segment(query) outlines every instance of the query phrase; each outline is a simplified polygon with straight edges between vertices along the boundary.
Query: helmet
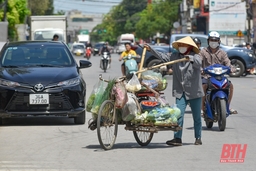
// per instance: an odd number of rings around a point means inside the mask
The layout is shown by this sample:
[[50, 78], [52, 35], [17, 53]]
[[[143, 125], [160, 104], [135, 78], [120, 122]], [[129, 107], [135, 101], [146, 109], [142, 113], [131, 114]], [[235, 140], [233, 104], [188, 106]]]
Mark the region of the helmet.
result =
[[208, 36], [208, 40], [211, 39], [220, 40], [220, 34], [218, 32], [214, 31], [213, 31], [211, 32], [210, 32]]
[[201, 44], [201, 40], [196, 37], [194, 37], [193, 40], [196, 44]]

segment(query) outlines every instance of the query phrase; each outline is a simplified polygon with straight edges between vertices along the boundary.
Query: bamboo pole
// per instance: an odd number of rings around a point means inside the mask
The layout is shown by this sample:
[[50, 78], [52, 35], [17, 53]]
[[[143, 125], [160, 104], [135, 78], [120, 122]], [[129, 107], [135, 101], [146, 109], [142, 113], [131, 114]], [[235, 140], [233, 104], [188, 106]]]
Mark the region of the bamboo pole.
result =
[[183, 59], [174, 60], [169, 62], [163, 63], [149, 67], [148, 68], [142, 69], [136, 72], [137, 75], [137, 73], [141, 74], [141, 73], [146, 71], [149, 70], [150, 70], [161, 67], [162, 66], [164, 66], [174, 64], [180, 62], [189, 61], [189, 58], [181, 58]]
[[[147, 49], [146, 48], [145, 46], [143, 49], [143, 51], [141, 59], [139, 71], [141, 71], [143, 67], [144, 63], [144, 61]], [[141, 72], [137, 72], [138, 74], [138, 78], [142, 77], [141, 76]]]

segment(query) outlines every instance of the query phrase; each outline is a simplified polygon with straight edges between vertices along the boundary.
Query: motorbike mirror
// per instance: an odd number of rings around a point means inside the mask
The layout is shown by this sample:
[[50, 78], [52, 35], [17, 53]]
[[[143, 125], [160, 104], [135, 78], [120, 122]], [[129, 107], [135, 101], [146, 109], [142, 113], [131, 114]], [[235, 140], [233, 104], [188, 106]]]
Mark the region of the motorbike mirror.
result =
[[237, 63], [237, 60], [236, 59], [232, 59], [231, 61], [231, 65], [233, 65]]

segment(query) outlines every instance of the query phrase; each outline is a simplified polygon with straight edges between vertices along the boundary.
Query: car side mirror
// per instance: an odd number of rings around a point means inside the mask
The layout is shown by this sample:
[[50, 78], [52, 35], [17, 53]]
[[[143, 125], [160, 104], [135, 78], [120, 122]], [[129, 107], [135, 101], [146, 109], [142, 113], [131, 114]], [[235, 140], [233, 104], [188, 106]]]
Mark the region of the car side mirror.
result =
[[231, 61], [231, 65], [233, 65], [237, 63], [237, 60], [236, 59], [232, 59]]
[[79, 69], [86, 68], [88, 68], [92, 66], [92, 63], [90, 61], [84, 60], [80, 60], [79, 63], [80, 64]]

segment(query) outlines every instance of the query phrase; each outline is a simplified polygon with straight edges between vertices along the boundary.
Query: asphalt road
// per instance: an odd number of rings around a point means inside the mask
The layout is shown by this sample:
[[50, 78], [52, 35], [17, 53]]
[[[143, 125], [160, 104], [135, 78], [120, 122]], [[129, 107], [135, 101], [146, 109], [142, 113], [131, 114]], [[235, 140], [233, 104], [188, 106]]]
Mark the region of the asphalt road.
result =
[[[4, 124], [0, 128], [0, 170], [13, 171], [53, 171], [57, 170], [66, 171], [136, 171], [154, 171], [159, 170], [163, 171], [172, 170], [184, 171], [205, 170], [220, 170], [227, 171], [242, 170], [251, 171], [255, 170], [256, 144], [255, 128], [256, 118], [255, 112], [256, 76], [249, 76], [240, 78], [231, 78], [234, 85], [235, 89], [232, 107], [238, 110], [239, 114], [231, 116], [227, 118], [227, 127], [224, 132], [220, 132], [216, 122], [212, 129], [206, 129], [204, 121], [202, 136], [203, 146], [194, 146], [194, 140], [193, 123], [189, 106], [187, 109], [183, 131], [183, 146], [179, 147], [171, 147], [166, 145], [165, 142], [173, 137], [173, 132], [169, 131], [161, 131], [155, 134], [150, 144], [145, 147], [140, 147], [136, 142], [131, 131], [125, 131], [123, 125], [119, 126], [117, 139], [113, 149], [108, 151], [102, 150], [97, 139], [97, 132], [88, 129], [88, 124], [80, 125], [74, 125], [73, 119], [65, 118], [32, 118], [12, 119], [4, 120]], [[91, 57], [92, 67], [81, 71], [87, 83], [87, 99], [92, 91], [93, 86], [98, 80], [99, 73], [106, 79], [121, 76], [120, 68], [121, 62], [118, 61], [118, 57], [115, 53], [112, 58], [112, 66], [105, 74], [99, 67], [100, 56]], [[223, 144], [247, 144], [247, 151], [244, 159], [244, 163], [221, 163], [220, 160]], [[167, 76], [168, 82], [168, 87], [165, 91], [166, 97], [170, 104], [174, 104], [174, 99], [171, 95], [172, 80], [172, 76]], [[91, 118], [91, 114], [87, 112], [87, 121]], [[76, 57], [77, 61], [84, 58]]]

